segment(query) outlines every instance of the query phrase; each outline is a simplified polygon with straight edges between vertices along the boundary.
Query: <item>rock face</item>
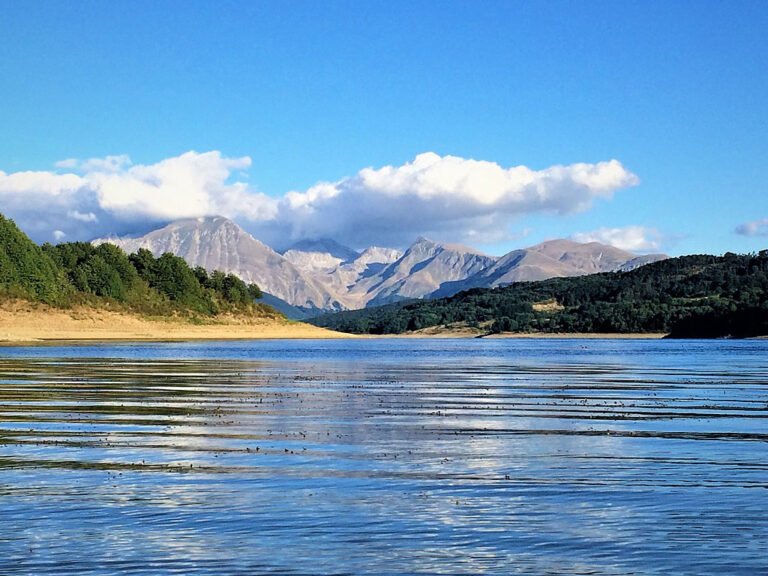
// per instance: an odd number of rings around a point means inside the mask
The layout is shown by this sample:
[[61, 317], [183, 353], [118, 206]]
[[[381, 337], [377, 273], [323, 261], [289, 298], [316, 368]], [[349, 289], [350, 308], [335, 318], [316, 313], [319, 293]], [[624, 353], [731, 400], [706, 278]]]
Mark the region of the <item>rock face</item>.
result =
[[314, 241], [308, 240], [299, 242], [283, 253], [283, 256], [301, 270], [312, 273], [319, 272], [330, 272], [342, 264], [354, 261], [361, 254], [328, 238]]
[[144, 247], [157, 256], [169, 252], [182, 257], [191, 265], [235, 274], [247, 282], [255, 282], [266, 292], [292, 305], [305, 310], [329, 311], [347, 308], [320, 283], [310, 276], [303, 273], [287, 259], [253, 237], [233, 222], [223, 217], [211, 217], [181, 220], [137, 238], [107, 238], [94, 241], [96, 243], [109, 242], [119, 246], [130, 253]]
[[474, 287], [492, 287], [517, 282], [613, 271], [626, 271], [667, 257], [660, 254], [640, 256], [599, 243], [582, 244], [567, 240], [552, 240], [524, 249], [515, 250], [497, 259], [467, 247], [436, 242], [421, 237], [404, 252], [388, 248], [370, 247], [359, 253], [330, 239], [300, 242], [281, 255], [253, 237], [233, 222], [222, 217], [179, 220], [138, 238], [104, 238], [93, 243], [112, 242], [130, 253], [145, 247], [157, 255], [168, 252], [181, 256], [192, 265], [236, 274], [247, 282], [256, 282], [280, 306], [296, 318], [335, 310], [363, 308], [407, 299], [446, 296]]
[[369, 247], [354, 259], [340, 264], [334, 268], [316, 271], [314, 277], [328, 288], [333, 294], [343, 295], [342, 299], [349, 309], [364, 308], [369, 299], [359, 291], [355, 291], [355, 287], [362, 281], [379, 275], [384, 269], [402, 256], [402, 252], [393, 249], [376, 247]]
[[617, 270], [625, 272], [630, 271], [645, 265], [668, 258], [668, 255], [658, 253], [656, 254], [650, 254], [637, 256], [622, 264]]
[[478, 273], [495, 262], [493, 258], [468, 247], [437, 243], [425, 238], [420, 238], [409, 247], [399, 259], [385, 267], [377, 273], [360, 279], [349, 291], [362, 306], [384, 304], [410, 298], [422, 298], [434, 292], [447, 282], [464, 280]]

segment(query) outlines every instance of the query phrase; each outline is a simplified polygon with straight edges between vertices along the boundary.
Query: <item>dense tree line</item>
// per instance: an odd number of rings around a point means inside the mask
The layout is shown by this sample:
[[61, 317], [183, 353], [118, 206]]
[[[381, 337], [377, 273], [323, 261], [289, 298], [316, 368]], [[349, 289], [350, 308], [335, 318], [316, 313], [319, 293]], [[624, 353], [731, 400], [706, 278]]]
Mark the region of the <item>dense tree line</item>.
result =
[[137, 311], [162, 315], [185, 312], [213, 315], [225, 312], [241, 311], [252, 306], [255, 300], [263, 295], [256, 284], [248, 285], [236, 276], [216, 271], [211, 273], [200, 267], [193, 269], [181, 258], [168, 253], [156, 258], [150, 251], [143, 249], [129, 256], [114, 244], [103, 244], [96, 246], [83, 242], [36, 245], [10, 220], [0, 216], [0, 294], [62, 305], [97, 299], [119, 303]]
[[721, 257], [704, 255], [684, 256], [650, 264], [629, 272], [619, 272], [514, 284], [494, 289], [473, 289], [448, 298], [401, 303], [382, 307], [322, 316], [311, 321], [318, 325], [352, 333], [395, 334], [436, 326], [464, 325], [478, 327], [488, 332], [585, 332], [647, 333], [662, 332], [685, 336], [748, 336], [768, 333], [768, 250], [758, 254], [738, 255], [729, 253]]
[[0, 293], [53, 303], [66, 297], [67, 288], [63, 273], [48, 256], [19, 229], [13, 221], [0, 215]]

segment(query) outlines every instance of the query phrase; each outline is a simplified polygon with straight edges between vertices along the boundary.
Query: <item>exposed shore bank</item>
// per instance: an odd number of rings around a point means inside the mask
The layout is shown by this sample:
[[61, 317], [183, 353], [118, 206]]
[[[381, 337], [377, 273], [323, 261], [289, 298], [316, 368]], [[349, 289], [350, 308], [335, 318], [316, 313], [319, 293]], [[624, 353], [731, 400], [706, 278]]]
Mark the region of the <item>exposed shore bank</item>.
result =
[[186, 319], [155, 319], [125, 312], [86, 307], [56, 308], [42, 304], [16, 300], [0, 302], [0, 345], [64, 341], [158, 341], [203, 340], [292, 339], [390, 338], [471, 338], [510, 339], [661, 339], [667, 335], [663, 333], [512, 333], [487, 334], [483, 329], [464, 327], [433, 327], [405, 334], [376, 336], [341, 333], [300, 322], [291, 321], [276, 317], [252, 318], [225, 317], [196, 323]]
[[153, 319], [121, 311], [115, 311], [86, 307], [75, 307], [67, 309], [54, 308], [46, 305], [21, 301], [8, 301], [0, 303], [0, 345], [57, 341], [146, 341], [201, 340], [276, 339], [327, 339], [350, 338], [354, 336], [280, 318], [265, 317], [243, 318], [226, 317], [198, 323], [185, 319]]

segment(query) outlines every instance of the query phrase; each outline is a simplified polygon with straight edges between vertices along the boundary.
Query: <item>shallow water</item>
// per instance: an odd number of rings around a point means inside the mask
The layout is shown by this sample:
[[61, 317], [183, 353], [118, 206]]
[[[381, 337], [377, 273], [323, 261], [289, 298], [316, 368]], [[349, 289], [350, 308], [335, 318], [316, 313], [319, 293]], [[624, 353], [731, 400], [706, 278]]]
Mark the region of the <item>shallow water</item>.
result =
[[0, 574], [671, 574], [767, 574], [768, 566], [768, 341], [687, 342], [590, 340], [363, 340], [359, 341], [158, 344], [7, 348], [0, 350]]

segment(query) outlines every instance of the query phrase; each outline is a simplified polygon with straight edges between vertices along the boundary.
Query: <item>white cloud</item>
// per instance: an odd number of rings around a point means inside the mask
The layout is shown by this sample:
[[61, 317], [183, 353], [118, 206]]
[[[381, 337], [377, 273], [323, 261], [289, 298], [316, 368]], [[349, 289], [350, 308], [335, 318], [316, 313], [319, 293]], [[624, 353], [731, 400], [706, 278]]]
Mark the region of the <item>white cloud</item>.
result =
[[643, 252], [660, 250], [664, 241], [664, 236], [658, 229], [639, 226], [629, 226], [621, 228], [601, 228], [591, 232], [574, 234], [571, 238], [578, 242], [597, 242], [610, 245], [621, 249], [636, 252]]
[[72, 158], [56, 162], [54, 166], [61, 169], [75, 169], [81, 173], [102, 172], [117, 172], [131, 165], [131, 161], [129, 155], [113, 155], [102, 158], [94, 158], [83, 160]]
[[71, 210], [66, 213], [68, 217], [81, 222], [98, 222], [98, 217], [92, 212], [83, 213], [77, 210]]
[[536, 171], [524, 166], [504, 168], [497, 163], [424, 153], [405, 165], [362, 169], [357, 175], [332, 183], [321, 183], [304, 192], [291, 192], [280, 201], [276, 222], [290, 238], [333, 236], [357, 246], [372, 243], [399, 245], [419, 234], [431, 234], [446, 240], [499, 241], [507, 232], [510, 220], [522, 215], [539, 212], [565, 214], [588, 210], [596, 199], [608, 199], [619, 189], [636, 185], [640, 180], [615, 160], [593, 164], [577, 164], [551, 167]]
[[257, 220], [273, 217], [276, 209], [276, 200], [249, 189], [248, 185], [241, 182], [229, 183], [232, 171], [240, 171], [250, 166], [250, 157], [226, 158], [216, 151], [204, 153], [190, 152], [149, 165], [135, 165], [124, 155], [84, 160], [70, 159], [59, 162], [55, 166], [71, 171], [61, 173], [49, 171], [6, 173], [0, 171], [0, 211], [16, 219], [22, 228], [37, 240], [60, 240], [62, 232], [71, 238], [88, 239], [98, 235], [127, 232], [137, 228], [180, 218], [216, 215]]
[[524, 215], [534, 213], [566, 214], [588, 210], [597, 199], [610, 199], [617, 190], [637, 185], [639, 179], [615, 160], [590, 164], [582, 163], [536, 170], [523, 166], [505, 168], [492, 162], [426, 153], [401, 166], [361, 169], [356, 175], [333, 182], [322, 182], [304, 191], [293, 191], [274, 198], [255, 191], [244, 179], [243, 171], [252, 165], [249, 157], [229, 158], [216, 151], [202, 153], [190, 152], [149, 165], [134, 165], [125, 154], [85, 160], [69, 159], [56, 163], [59, 171], [0, 173], [0, 210], [17, 219], [20, 225], [39, 240], [48, 240], [57, 230], [77, 239], [112, 233], [123, 233], [180, 218], [221, 214], [238, 220], [267, 242], [279, 244], [302, 238], [330, 237], [358, 246], [370, 244], [402, 245], [422, 233], [448, 241], [495, 242], [511, 236], [510, 223]]
[[61, 169], [75, 169], [79, 164], [81, 162], [74, 158], [68, 158], [70, 159], [65, 159], [54, 163], [54, 167]]
[[53, 196], [58, 196], [68, 193], [75, 192], [85, 186], [86, 182], [83, 178], [74, 174], [59, 174], [47, 171], [27, 171], [8, 174], [0, 170], [0, 196], [6, 198], [16, 195], [32, 195], [40, 197]]
[[746, 236], [768, 236], [768, 218], [764, 218], [762, 219], [744, 223], [736, 227], [735, 232], [738, 234]]
[[265, 212], [262, 216], [269, 217], [272, 200], [255, 193], [248, 194], [246, 186], [241, 183], [227, 184], [231, 171], [247, 168], [251, 162], [250, 158], [225, 158], [218, 152], [199, 153], [189, 152], [180, 156], [167, 159], [152, 165], [138, 165], [116, 170], [99, 170], [87, 173], [86, 177], [97, 192], [100, 208], [121, 218], [130, 219], [147, 218], [157, 220], [167, 220], [208, 215], [243, 216], [259, 220], [259, 206], [263, 205]]

